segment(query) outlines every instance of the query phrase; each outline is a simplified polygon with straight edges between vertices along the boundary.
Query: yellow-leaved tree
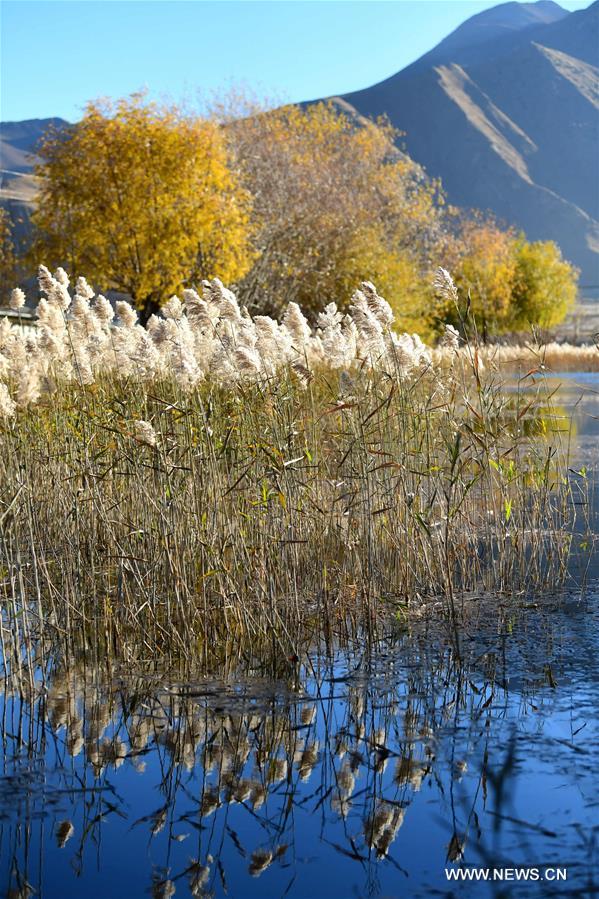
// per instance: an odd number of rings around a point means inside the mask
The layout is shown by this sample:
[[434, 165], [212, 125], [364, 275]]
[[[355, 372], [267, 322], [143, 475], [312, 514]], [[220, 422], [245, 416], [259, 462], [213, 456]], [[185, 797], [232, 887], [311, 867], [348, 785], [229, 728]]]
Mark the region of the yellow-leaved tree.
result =
[[528, 331], [533, 327], [550, 328], [561, 323], [574, 303], [577, 292], [578, 272], [572, 265], [562, 259], [559, 247], [553, 242], [530, 242], [513, 230], [500, 227], [491, 217], [473, 211], [467, 216], [459, 217], [446, 265], [453, 273], [461, 295], [461, 306], [459, 310], [443, 299], [435, 307], [435, 318], [438, 325], [446, 321], [467, 330], [473, 321], [483, 339], [509, 332]]
[[361, 281], [372, 280], [396, 311], [401, 327], [422, 322], [422, 313], [428, 301], [432, 259], [441, 240], [443, 199], [438, 183], [427, 178], [420, 167], [395, 148], [395, 131], [382, 121], [371, 123], [340, 105], [329, 102], [307, 106], [286, 106], [270, 111], [249, 108], [241, 117], [237, 108], [227, 121], [227, 136], [254, 203], [256, 262], [239, 286], [241, 299], [251, 308], [279, 313], [289, 301], [298, 302], [307, 312], [319, 310], [333, 300], [343, 307]]
[[6, 210], [0, 206], [0, 304], [5, 302], [11, 289], [15, 286], [16, 268], [16, 263], [9, 216]]
[[[463, 298], [468, 298], [469, 316], [474, 319], [483, 339], [511, 328], [512, 299], [516, 266], [516, 237], [513, 231], [502, 229], [491, 219], [476, 214], [471, 218], [464, 219], [457, 233], [458, 255], [454, 270], [455, 280]], [[447, 320], [453, 320], [455, 315], [450, 309], [446, 313]]]
[[252, 260], [249, 243], [251, 198], [231, 166], [222, 128], [217, 123], [185, 115], [181, 110], [148, 102], [141, 93], [118, 101], [91, 101], [80, 123], [47, 137], [41, 147], [40, 190], [33, 220], [36, 231], [33, 256], [49, 265], [62, 265], [72, 274], [83, 274], [100, 289], [121, 291], [131, 296], [144, 319], [174, 292], [205, 277], [219, 277], [229, 284], [245, 274]]
[[569, 263], [563, 260], [558, 246], [552, 241], [527, 242], [524, 238], [520, 238], [517, 245], [515, 275], [513, 292], [512, 321], [514, 330], [528, 329], [532, 325], [544, 328], [550, 328], [561, 323], [574, 304], [577, 295], [578, 271]]

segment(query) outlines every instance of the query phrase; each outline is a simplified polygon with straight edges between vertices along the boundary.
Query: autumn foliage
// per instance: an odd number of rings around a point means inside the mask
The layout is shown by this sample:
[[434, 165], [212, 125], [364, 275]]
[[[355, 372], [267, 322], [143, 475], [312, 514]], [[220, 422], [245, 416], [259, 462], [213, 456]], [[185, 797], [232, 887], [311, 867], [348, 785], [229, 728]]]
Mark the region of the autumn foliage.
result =
[[37, 236], [33, 252], [35, 259], [90, 275], [98, 289], [128, 293], [145, 319], [173, 294], [215, 276], [235, 286], [241, 302], [253, 312], [276, 314], [295, 301], [314, 316], [332, 301], [345, 308], [357, 284], [366, 279], [376, 283], [393, 308], [399, 325], [430, 337], [441, 322], [452, 321], [460, 328], [465, 309], [450, 308], [431, 291], [432, 269], [440, 263], [453, 272], [470, 317], [484, 337], [534, 326], [551, 327], [563, 319], [576, 294], [576, 273], [552, 243], [532, 243], [480, 214], [461, 214], [446, 204], [441, 186], [397, 148], [397, 134], [385, 121], [369, 122], [334, 102], [267, 110], [253, 106], [200, 118], [146, 101], [141, 94], [115, 102], [91, 102], [82, 120], [68, 131], [49, 135], [43, 146], [38, 209], [34, 216]]
[[4, 295], [7, 286], [11, 284], [14, 280], [16, 272], [16, 263], [13, 243], [8, 213], [0, 206], [0, 282], [1, 288], [0, 303], [6, 299]]
[[577, 288], [577, 272], [571, 265], [563, 260], [556, 244], [552, 242], [530, 242], [513, 230], [500, 227], [492, 218], [475, 213], [468, 217], [461, 217], [452, 238], [447, 264], [454, 274], [463, 302], [461, 307], [445, 300], [436, 305], [436, 320], [463, 327], [466, 316], [474, 323], [483, 339], [506, 332], [526, 331], [533, 327], [550, 328], [561, 322], [575, 301]]
[[440, 240], [442, 199], [438, 185], [426, 178], [422, 169], [394, 147], [395, 131], [383, 122], [356, 121], [330, 102], [304, 108], [289, 105], [267, 113], [255, 112], [235, 119], [228, 127], [229, 139], [247, 187], [254, 198], [255, 242], [259, 258], [240, 284], [239, 294], [249, 306], [266, 306], [275, 313], [291, 300], [314, 312], [331, 300], [345, 306], [357, 284], [366, 277], [379, 285], [400, 318], [424, 301], [420, 284], [428, 266], [426, 254]]
[[230, 166], [223, 132], [215, 123], [183, 115], [178, 109], [161, 107], [136, 96], [115, 103], [90, 103], [81, 121], [69, 131], [50, 134], [42, 146], [41, 189], [34, 221], [39, 234], [33, 253], [53, 264], [62, 264], [77, 272], [87, 271], [101, 289], [111, 289], [129, 294], [140, 309], [148, 313], [184, 285], [209, 276], [232, 282], [244, 274], [251, 265], [249, 197]]

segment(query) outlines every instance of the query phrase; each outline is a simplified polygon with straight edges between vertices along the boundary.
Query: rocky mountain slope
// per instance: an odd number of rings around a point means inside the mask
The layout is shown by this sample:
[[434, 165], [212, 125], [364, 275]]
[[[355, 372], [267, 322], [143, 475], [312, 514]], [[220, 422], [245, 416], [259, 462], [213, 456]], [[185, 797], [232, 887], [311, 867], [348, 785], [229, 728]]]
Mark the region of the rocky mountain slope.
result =
[[[441, 178], [452, 204], [489, 210], [505, 222], [524, 230], [529, 239], [553, 239], [561, 246], [564, 256], [581, 268], [583, 285], [599, 286], [599, 0], [584, 10], [570, 14], [550, 0], [533, 3], [508, 2], [473, 16], [418, 61], [378, 84], [334, 99], [350, 114], [371, 117], [386, 115], [403, 134], [398, 144], [432, 176]], [[17, 236], [25, 233], [36, 186], [31, 174], [36, 144], [48, 125], [67, 125], [58, 118], [0, 124], [0, 203], [9, 207], [17, 226]]]
[[29, 220], [35, 199], [36, 185], [33, 169], [38, 159], [34, 152], [44, 133], [50, 127], [62, 127], [69, 124], [60, 118], [47, 118], [12, 122], [0, 122], [0, 205], [7, 209], [13, 222], [13, 232], [17, 249], [23, 249], [26, 243], [29, 231]]
[[524, 230], [530, 239], [553, 239], [559, 243], [565, 256], [581, 268], [583, 285], [599, 285], [599, 33], [599, 1], [579, 12], [568, 13], [549, 0], [534, 3], [506, 3], [471, 18], [417, 62], [374, 86], [342, 97], [363, 116], [375, 117], [385, 114], [404, 134], [401, 141], [409, 155], [423, 165], [431, 176], [440, 176], [451, 200], [456, 205], [490, 210], [504, 221]]

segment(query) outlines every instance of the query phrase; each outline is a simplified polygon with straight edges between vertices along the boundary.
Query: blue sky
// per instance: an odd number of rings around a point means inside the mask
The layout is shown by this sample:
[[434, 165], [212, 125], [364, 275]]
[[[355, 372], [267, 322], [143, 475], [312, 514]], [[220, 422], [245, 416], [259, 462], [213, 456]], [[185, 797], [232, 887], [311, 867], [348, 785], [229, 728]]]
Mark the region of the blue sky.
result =
[[[244, 85], [260, 97], [296, 101], [345, 92], [370, 85], [394, 73], [426, 52], [469, 16], [498, 4], [492, 0], [299, 0], [99, 0], [2, 0], [0, 8], [1, 67], [0, 118], [5, 121], [56, 115], [76, 121], [86, 101], [101, 96], [118, 97], [145, 87], [153, 97], [195, 103], [199, 95]], [[589, 6], [590, 0], [572, 0], [559, 4], [571, 11]]]

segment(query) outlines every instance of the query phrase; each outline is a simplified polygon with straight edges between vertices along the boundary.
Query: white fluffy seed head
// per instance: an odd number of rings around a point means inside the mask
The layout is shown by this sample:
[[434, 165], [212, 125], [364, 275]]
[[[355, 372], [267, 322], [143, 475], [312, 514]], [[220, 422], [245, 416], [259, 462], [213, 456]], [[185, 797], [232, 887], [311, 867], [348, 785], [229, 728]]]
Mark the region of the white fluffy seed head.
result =
[[11, 292], [9, 300], [9, 306], [12, 310], [16, 311], [21, 309], [25, 304], [26, 296], [23, 290], [19, 288], [14, 288]]
[[25, 408], [36, 403], [39, 399], [41, 395], [41, 389], [42, 387], [39, 372], [35, 367], [31, 367], [22, 372], [17, 390], [17, 405], [21, 408]]
[[445, 324], [445, 331], [439, 343], [440, 346], [457, 352], [459, 348], [460, 336], [456, 328], [450, 324]]
[[40, 325], [44, 326], [51, 331], [60, 332], [64, 330], [64, 318], [59, 307], [42, 298], [37, 305], [36, 311]]
[[68, 309], [71, 303], [71, 297], [67, 287], [60, 282], [55, 280], [51, 290], [47, 293], [48, 301], [64, 312]]
[[371, 282], [362, 282], [361, 287], [361, 294], [365, 297], [367, 305], [374, 316], [386, 327], [390, 327], [394, 320], [394, 314], [390, 305], [383, 297], [379, 296], [375, 287]]
[[[78, 278], [72, 302], [69, 293], [67, 276], [40, 266], [39, 283], [44, 295], [37, 308], [39, 321], [25, 339], [18, 328], [0, 321], [0, 379], [16, 386], [14, 396], [18, 405], [28, 405], [45, 390], [44, 383], [74, 380], [89, 383], [106, 373], [148, 382], [161, 378], [172, 378], [185, 390], [192, 390], [204, 378], [221, 385], [293, 372], [295, 384], [307, 385], [318, 365], [349, 373], [341, 378], [340, 395], [351, 391], [351, 373], [361, 366], [394, 371], [399, 367], [405, 376], [431, 362], [431, 353], [417, 335], [398, 334], [391, 330], [393, 311], [371, 282], [363, 282], [353, 296], [349, 314], [344, 314], [331, 302], [317, 317], [318, 330], [313, 331], [297, 303], [289, 303], [281, 323], [267, 316], [251, 316], [245, 308], [240, 309], [234, 294], [217, 279], [203, 283], [203, 297], [190, 288], [183, 292], [183, 304], [176, 296], [170, 299], [159, 314], [150, 318], [145, 328], [138, 324], [136, 311], [129, 302], [121, 300], [115, 304], [120, 327], [111, 327], [115, 312], [107, 299], [100, 295], [90, 304], [94, 292], [84, 278]], [[136, 431], [141, 441], [155, 446], [153, 434], [141, 423]], [[13, 308], [23, 301], [23, 294], [14, 292]]]
[[458, 299], [457, 289], [453, 280], [450, 274], [445, 268], [437, 268], [433, 282], [433, 287], [436, 294], [444, 299], [457, 303]]
[[88, 300], [91, 300], [95, 295], [94, 291], [84, 277], [80, 276], [77, 280], [75, 290], [78, 295], [83, 297]]
[[0, 383], [0, 419], [9, 419], [15, 416], [16, 409], [16, 404], [11, 397], [8, 388], [5, 383]]
[[298, 304], [294, 302], [290, 302], [283, 317], [283, 324], [287, 329], [291, 336], [294, 343], [298, 349], [302, 349], [310, 338], [311, 334], [311, 329]]
[[93, 306], [94, 313], [102, 324], [107, 325], [113, 320], [115, 313], [113, 307], [106, 297], [102, 295], [98, 295], [95, 300]]
[[56, 282], [48, 268], [43, 264], [38, 267], [38, 283], [40, 291], [48, 294], [52, 290], [54, 285]]
[[324, 311], [318, 314], [317, 321], [318, 326], [323, 330], [329, 327], [340, 324], [344, 316], [338, 311], [337, 306], [333, 301], [325, 307]]
[[70, 283], [69, 277], [64, 268], [58, 267], [54, 273], [54, 279], [60, 284], [66, 288], [68, 288]]
[[261, 365], [260, 355], [256, 351], [246, 347], [237, 347], [235, 355], [236, 361], [241, 375], [249, 377], [255, 376], [260, 373]]
[[156, 447], [158, 444], [158, 437], [151, 423], [145, 420], [135, 420], [133, 423], [133, 438], [139, 442], [144, 443], [152, 447]]
[[8, 318], [3, 318], [0, 322], [0, 349], [6, 346], [9, 341], [11, 341], [13, 334], [14, 330], [12, 325]]
[[128, 329], [133, 328], [137, 321], [137, 314], [133, 307], [126, 301], [117, 301], [115, 305], [117, 314], [123, 326]]
[[[208, 290], [210, 300], [218, 305], [221, 317], [225, 320], [236, 322], [240, 320], [241, 316], [241, 312], [236, 298], [233, 292], [227, 289], [218, 278], [214, 278], [211, 282], [204, 282], [205, 292]], [[206, 288], [206, 283], [208, 283], [208, 288]]]
[[76, 318], [83, 318], [90, 312], [89, 300], [82, 295], [76, 294], [73, 299], [71, 306], [71, 313]]
[[171, 319], [176, 321], [180, 321], [183, 315], [183, 306], [179, 298], [175, 295], [168, 300], [162, 307], [162, 314], [167, 319]]

